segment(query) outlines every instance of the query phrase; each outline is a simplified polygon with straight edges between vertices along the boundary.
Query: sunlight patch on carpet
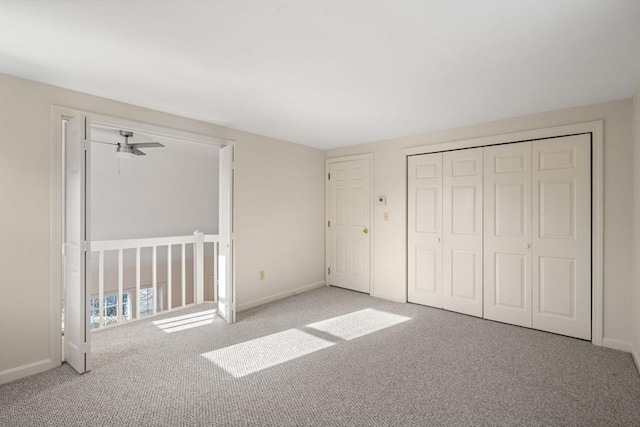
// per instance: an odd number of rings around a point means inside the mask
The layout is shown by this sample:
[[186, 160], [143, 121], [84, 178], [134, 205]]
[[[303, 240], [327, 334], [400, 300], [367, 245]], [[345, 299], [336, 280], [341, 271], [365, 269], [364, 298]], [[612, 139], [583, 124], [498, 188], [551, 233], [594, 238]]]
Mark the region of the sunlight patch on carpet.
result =
[[237, 344], [202, 354], [203, 357], [212, 362], [232, 375], [238, 378], [257, 372], [334, 345], [334, 343], [296, 329], [288, 330]]
[[347, 341], [370, 334], [409, 320], [412, 318], [369, 308], [307, 325], [307, 327], [324, 332]]
[[171, 333], [185, 330], [201, 326], [212, 324], [216, 314], [217, 310], [214, 309], [190, 314], [163, 319], [152, 322], [153, 324], [166, 333]]

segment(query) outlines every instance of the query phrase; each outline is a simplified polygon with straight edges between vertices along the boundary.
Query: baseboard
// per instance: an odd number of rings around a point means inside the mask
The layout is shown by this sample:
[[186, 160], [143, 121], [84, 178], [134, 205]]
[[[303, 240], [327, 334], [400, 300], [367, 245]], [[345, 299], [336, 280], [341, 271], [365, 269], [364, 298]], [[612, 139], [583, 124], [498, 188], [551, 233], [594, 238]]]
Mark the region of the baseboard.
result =
[[22, 378], [39, 373], [46, 371], [52, 368], [52, 364], [50, 359], [46, 359], [24, 365], [2, 371], [0, 371], [0, 384], [4, 384]]
[[634, 361], [639, 374], [640, 374], [640, 352], [633, 352], [632, 355], [632, 357]]
[[246, 310], [252, 308], [271, 302], [282, 299], [305, 292], [321, 287], [325, 285], [325, 281], [321, 281], [290, 290], [258, 299], [242, 304], [238, 305], [236, 308], [237, 312], [241, 312]]
[[626, 342], [608, 338], [604, 338], [602, 341], [602, 346], [613, 349], [629, 353], [633, 353], [633, 348], [631, 344]]
[[369, 294], [373, 297], [386, 300], [392, 301], [394, 302], [405, 303], [408, 301], [402, 297], [392, 296], [383, 294], [375, 293], [374, 293]]

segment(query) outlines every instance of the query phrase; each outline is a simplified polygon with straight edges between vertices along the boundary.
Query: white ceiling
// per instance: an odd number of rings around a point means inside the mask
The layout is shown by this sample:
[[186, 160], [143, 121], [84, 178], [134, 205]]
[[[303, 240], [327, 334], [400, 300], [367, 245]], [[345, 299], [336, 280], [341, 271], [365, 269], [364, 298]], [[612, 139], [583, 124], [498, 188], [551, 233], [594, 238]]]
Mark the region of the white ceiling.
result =
[[75, 1], [1, 1], [0, 6], [0, 72], [11, 74], [162, 111], [322, 148], [338, 147], [556, 109], [630, 97], [640, 84], [640, 1], [515, 1], [347, 2], [236, 2], [178, 1], [147, 2]]

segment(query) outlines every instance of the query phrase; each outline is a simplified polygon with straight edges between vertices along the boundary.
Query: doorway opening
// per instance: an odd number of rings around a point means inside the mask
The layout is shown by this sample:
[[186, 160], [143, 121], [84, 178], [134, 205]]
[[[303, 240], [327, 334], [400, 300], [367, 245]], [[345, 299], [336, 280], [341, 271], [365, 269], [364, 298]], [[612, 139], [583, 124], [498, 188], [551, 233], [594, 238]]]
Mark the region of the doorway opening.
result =
[[[90, 203], [91, 264], [89, 268], [90, 324], [93, 331], [185, 307], [201, 301], [215, 302], [214, 282], [203, 280], [203, 296], [197, 297], [198, 289], [197, 270], [201, 261], [205, 277], [215, 276], [214, 243], [196, 242], [200, 233], [204, 235], [218, 235], [219, 146], [187, 143], [170, 138], [93, 125], [91, 130]], [[121, 151], [126, 141], [132, 152]], [[202, 261], [198, 260], [198, 250], [203, 250]]]
[[[233, 145], [231, 141], [100, 116], [89, 117], [81, 112], [54, 106], [54, 118], [58, 118], [57, 135], [60, 156], [61, 208], [62, 275], [58, 289], [59, 361], [65, 360], [79, 372], [90, 370], [90, 338], [92, 331], [206, 302], [218, 304], [217, 312], [229, 322], [235, 321], [235, 290], [233, 286], [233, 242], [232, 225]], [[52, 356], [55, 361], [56, 344], [52, 342]]]

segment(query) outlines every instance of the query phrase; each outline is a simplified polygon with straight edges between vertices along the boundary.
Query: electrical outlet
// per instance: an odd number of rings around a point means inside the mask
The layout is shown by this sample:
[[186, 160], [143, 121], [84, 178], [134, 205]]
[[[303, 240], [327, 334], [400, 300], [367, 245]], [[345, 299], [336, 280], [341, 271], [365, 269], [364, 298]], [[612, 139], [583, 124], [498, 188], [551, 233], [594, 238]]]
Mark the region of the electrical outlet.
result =
[[265, 278], [265, 271], [263, 270], [262, 269], [259, 273], [259, 278], [260, 280], [264, 280]]
[[389, 212], [384, 212], [383, 215], [383, 220], [385, 221], [389, 221]]

